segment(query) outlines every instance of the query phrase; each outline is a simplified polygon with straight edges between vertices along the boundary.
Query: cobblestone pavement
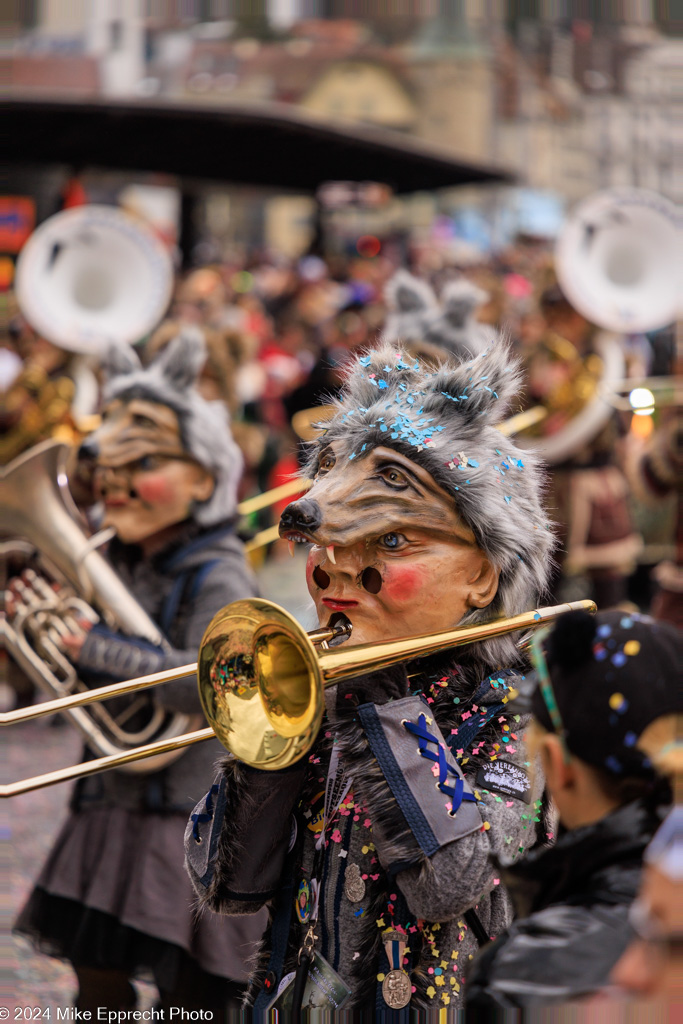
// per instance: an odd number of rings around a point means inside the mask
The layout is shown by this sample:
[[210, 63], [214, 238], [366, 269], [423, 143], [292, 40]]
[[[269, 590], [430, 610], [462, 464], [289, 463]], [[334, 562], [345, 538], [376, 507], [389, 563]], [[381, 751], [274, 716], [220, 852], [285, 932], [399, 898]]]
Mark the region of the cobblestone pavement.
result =
[[[26, 940], [8, 937], [12, 923], [25, 900], [65, 815], [71, 785], [61, 784], [3, 802], [2, 835], [9, 840], [9, 858], [3, 858], [9, 882], [9, 893], [2, 899], [3, 943], [0, 958], [9, 968], [9, 979], [0, 1001], [12, 1011], [12, 1006], [50, 1008], [55, 1020], [55, 1008], [71, 1006], [75, 990], [74, 974], [69, 965], [34, 952]], [[53, 770], [76, 762], [81, 756], [81, 740], [74, 729], [62, 721], [45, 719], [12, 728], [6, 732], [3, 783]], [[262, 595], [284, 606], [310, 629], [314, 626], [304, 580], [305, 550], [297, 551], [293, 561], [286, 556], [269, 561], [258, 573]], [[155, 997], [155, 987], [137, 982], [141, 1010], [151, 1006]]]
[[[10, 842], [10, 861], [9, 882], [10, 888], [9, 927], [28, 894], [34, 879], [48, 852], [52, 841], [65, 815], [70, 788], [67, 783], [11, 799], [2, 806]], [[75, 732], [65, 724], [51, 724], [46, 720], [13, 727], [7, 734], [7, 755], [4, 772], [7, 782], [72, 764], [80, 755], [81, 741]], [[8, 995], [16, 1006], [51, 1008], [54, 1016], [55, 1006], [69, 1006], [74, 992], [74, 976], [70, 967], [50, 958], [34, 954], [25, 940], [13, 939], [12, 985]]]

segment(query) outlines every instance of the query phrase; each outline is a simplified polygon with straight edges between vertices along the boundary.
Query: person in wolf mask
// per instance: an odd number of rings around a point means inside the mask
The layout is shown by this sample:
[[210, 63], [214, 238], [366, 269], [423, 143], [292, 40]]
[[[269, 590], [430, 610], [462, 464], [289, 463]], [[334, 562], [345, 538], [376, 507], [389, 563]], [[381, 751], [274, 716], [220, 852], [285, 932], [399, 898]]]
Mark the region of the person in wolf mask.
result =
[[[92, 463], [94, 495], [104, 505], [104, 524], [116, 531], [108, 555], [131, 592], [160, 627], [166, 640], [161, 647], [114, 631], [100, 623], [67, 645], [79, 677], [93, 686], [172, 668], [195, 660], [202, 633], [215, 611], [228, 602], [255, 594], [255, 583], [234, 530], [241, 458], [230, 432], [224, 404], [202, 399], [195, 382], [206, 357], [202, 339], [193, 328], [184, 330], [143, 370], [133, 350], [119, 350], [110, 356], [102, 425], [82, 444], [81, 459]], [[220, 750], [217, 742], [194, 746], [166, 768], [146, 774], [114, 771], [79, 781], [75, 789], [69, 815], [15, 927], [43, 952], [71, 961], [78, 977], [78, 1009], [129, 1009], [136, 1004], [130, 979], [142, 970], [151, 973], [161, 993], [161, 1005], [214, 1011], [214, 1021], [239, 997], [247, 975], [245, 963], [265, 925], [265, 917], [234, 919], [225, 930], [209, 915], [199, 917], [192, 911], [193, 895], [181, 861], [184, 823]], [[152, 691], [164, 711], [191, 715], [200, 712], [195, 680], [187, 676]], [[133, 731], [149, 718], [149, 704], [125, 725]], [[119, 704], [140, 703], [127, 696]]]
[[429, 283], [413, 275], [404, 269], [399, 269], [387, 283], [383, 291], [388, 311], [383, 333], [384, 341], [396, 341], [408, 345], [412, 354], [431, 362], [440, 362], [447, 358], [465, 359], [481, 354], [495, 338], [494, 329], [476, 319], [477, 310], [488, 300], [488, 294], [466, 278], [460, 277], [448, 282], [443, 289], [439, 301]]
[[[296, 976], [298, 951], [302, 946], [312, 960], [304, 1005], [319, 991], [324, 1005], [383, 1016], [404, 1008], [458, 1008], [465, 966], [480, 945], [510, 923], [510, 903], [488, 860], [491, 852], [521, 854], [536, 842], [542, 826], [540, 775], [531, 783], [523, 740], [524, 720], [506, 709], [509, 696], [524, 665], [513, 641], [505, 636], [326, 687], [327, 721], [310, 756], [281, 771], [257, 771], [229, 757], [214, 783], [211, 807], [201, 801], [186, 828], [186, 863], [201, 905], [227, 915], [251, 913], [269, 904], [272, 918], [247, 998], [259, 1014], [275, 995], [282, 1006], [298, 1002], [302, 979]], [[443, 365], [434, 372], [387, 343], [355, 360], [335, 415], [311, 449], [307, 470], [315, 482], [306, 497], [288, 506], [281, 517], [280, 534], [293, 542], [310, 542], [307, 581], [321, 624], [344, 615], [353, 625], [351, 644], [385, 641], [533, 609], [544, 586], [553, 541], [541, 503], [539, 470], [533, 456], [518, 450], [495, 429], [519, 388], [519, 372], [502, 343], [468, 363]]]

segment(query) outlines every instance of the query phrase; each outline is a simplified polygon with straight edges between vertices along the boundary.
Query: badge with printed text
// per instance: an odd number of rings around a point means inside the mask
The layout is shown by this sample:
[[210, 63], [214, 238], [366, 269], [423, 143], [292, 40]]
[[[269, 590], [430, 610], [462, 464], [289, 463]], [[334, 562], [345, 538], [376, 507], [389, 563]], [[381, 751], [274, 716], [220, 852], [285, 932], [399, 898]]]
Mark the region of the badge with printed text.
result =
[[[322, 956], [317, 949], [313, 955], [305, 985], [301, 1007], [301, 1018], [307, 1021], [331, 1021], [339, 1019], [336, 1014], [348, 1000], [351, 994], [351, 990], [340, 976]], [[266, 1008], [265, 1021], [269, 1024], [276, 1024], [293, 1020], [292, 1008], [294, 988], [295, 972], [292, 972], [283, 979], [274, 998]]]
[[531, 802], [531, 783], [526, 772], [520, 766], [504, 760], [497, 760], [481, 767], [476, 776], [476, 784], [484, 789], [521, 800], [527, 804]]
[[311, 914], [311, 890], [310, 885], [307, 879], [302, 879], [299, 885], [295, 902], [295, 907], [297, 918], [301, 924], [305, 924], [309, 921]]
[[310, 807], [310, 817], [307, 823], [307, 828], [318, 835], [322, 830], [324, 822], [324, 810], [325, 794], [322, 790], [312, 799]]

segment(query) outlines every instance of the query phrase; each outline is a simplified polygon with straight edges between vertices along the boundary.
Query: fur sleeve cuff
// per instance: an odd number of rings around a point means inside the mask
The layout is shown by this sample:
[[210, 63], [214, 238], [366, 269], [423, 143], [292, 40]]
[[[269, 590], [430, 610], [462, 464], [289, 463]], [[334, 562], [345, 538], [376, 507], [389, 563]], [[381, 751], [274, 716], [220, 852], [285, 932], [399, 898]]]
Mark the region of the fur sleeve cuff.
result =
[[233, 915], [253, 913], [274, 897], [292, 834], [292, 812], [305, 770], [297, 765], [296, 770], [279, 772], [258, 772], [231, 758], [226, 758], [221, 765], [222, 770], [205, 798], [198, 804], [190, 818], [185, 833], [186, 868], [201, 904], [215, 911]]

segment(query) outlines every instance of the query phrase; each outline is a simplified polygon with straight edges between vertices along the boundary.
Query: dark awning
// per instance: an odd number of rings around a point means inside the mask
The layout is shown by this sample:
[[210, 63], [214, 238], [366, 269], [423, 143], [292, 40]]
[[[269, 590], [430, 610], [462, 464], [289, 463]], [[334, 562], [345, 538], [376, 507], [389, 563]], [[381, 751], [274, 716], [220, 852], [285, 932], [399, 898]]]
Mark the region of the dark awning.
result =
[[87, 102], [5, 99], [0, 102], [8, 160], [22, 164], [67, 164], [81, 170], [94, 168], [166, 173], [183, 178], [256, 185], [313, 193], [323, 181], [337, 180], [385, 182], [399, 193], [477, 183], [510, 182], [514, 177], [505, 171], [456, 159], [450, 153], [396, 132], [365, 126], [331, 126], [284, 105], [234, 105], [220, 109], [192, 104], [92, 101]]

